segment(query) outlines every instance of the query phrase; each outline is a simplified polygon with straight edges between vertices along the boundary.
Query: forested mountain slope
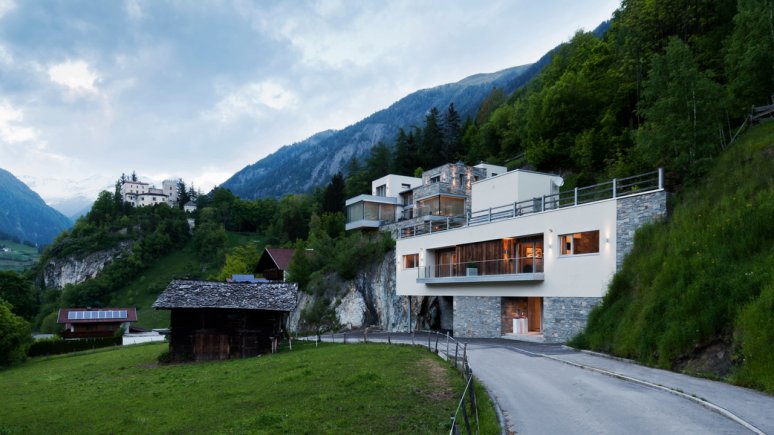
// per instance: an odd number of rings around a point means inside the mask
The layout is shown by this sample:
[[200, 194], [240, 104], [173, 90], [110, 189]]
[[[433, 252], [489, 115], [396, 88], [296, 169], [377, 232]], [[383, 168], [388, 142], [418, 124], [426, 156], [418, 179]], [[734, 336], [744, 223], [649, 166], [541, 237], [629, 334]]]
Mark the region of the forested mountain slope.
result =
[[32, 190], [8, 171], [0, 169], [0, 233], [4, 233], [17, 238], [21, 241], [25, 241], [41, 245], [47, 245], [62, 231], [72, 226], [71, 220], [49, 206]]
[[427, 112], [433, 107], [443, 110], [452, 103], [463, 118], [475, 115], [481, 103], [495, 86], [509, 94], [531, 77], [521, 77], [526, 70], [535, 75], [540, 69], [530, 69], [528, 64], [489, 74], [477, 74], [457, 82], [415, 92], [403, 98], [388, 108], [375, 113], [353, 125], [339, 131], [324, 131], [296, 144], [283, 147], [271, 155], [239, 171], [222, 185], [245, 200], [263, 197], [280, 197], [286, 194], [306, 192], [329, 181], [332, 175], [345, 170], [346, 165], [353, 157], [362, 158], [379, 140], [392, 144], [399, 129], [421, 124]]

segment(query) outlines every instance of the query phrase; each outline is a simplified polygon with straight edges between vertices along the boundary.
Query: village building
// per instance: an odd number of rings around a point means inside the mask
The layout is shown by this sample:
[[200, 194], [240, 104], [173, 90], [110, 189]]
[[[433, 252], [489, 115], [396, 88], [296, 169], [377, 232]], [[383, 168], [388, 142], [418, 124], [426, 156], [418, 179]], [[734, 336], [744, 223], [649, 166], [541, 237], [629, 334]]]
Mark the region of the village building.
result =
[[169, 179], [163, 181], [160, 189], [148, 183], [130, 180], [124, 180], [122, 183], [122, 193], [124, 202], [128, 202], [137, 207], [140, 206], [153, 205], [163, 203], [173, 206], [177, 204], [178, 199], [177, 188], [177, 181]]
[[113, 337], [120, 331], [129, 332], [130, 324], [137, 321], [137, 315], [136, 308], [131, 307], [127, 308], [61, 308], [58, 313], [57, 323], [64, 325], [64, 331], [60, 334], [64, 338], [98, 338]]
[[267, 280], [272, 281], [286, 281], [287, 279], [289, 265], [296, 250], [288, 248], [265, 248], [255, 268], [255, 274], [262, 277]]
[[154, 309], [171, 310], [169, 345], [171, 357], [173, 361], [202, 360], [218, 360], [248, 357], [270, 352], [272, 347], [283, 333], [283, 326], [288, 313], [296, 307], [298, 296], [297, 283], [232, 283], [201, 281], [173, 280], [153, 304]]
[[[483, 164], [470, 167], [459, 164], [447, 165], [424, 172], [420, 186], [398, 192], [395, 201], [404, 204], [401, 217], [375, 219], [381, 231], [390, 231], [396, 240], [396, 293], [407, 297], [436, 296], [447, 309], [442, 311], [441, 328], [453, 331], [455, 336], [476, 337], [516, 336], [535, 341], [564, 342], [582, 330], [591, 309], [601, 302], [611, 278], [632, 246], [634, 230], [667, 214], [662, 170], [586, 187], [560, 191], [563, 181], [558, 175], [522, 170], [506, 171], [505, 167]], [[373, 228], [363, 224], [359, 214], [350, 213], [348, 208], [347, 229]]]

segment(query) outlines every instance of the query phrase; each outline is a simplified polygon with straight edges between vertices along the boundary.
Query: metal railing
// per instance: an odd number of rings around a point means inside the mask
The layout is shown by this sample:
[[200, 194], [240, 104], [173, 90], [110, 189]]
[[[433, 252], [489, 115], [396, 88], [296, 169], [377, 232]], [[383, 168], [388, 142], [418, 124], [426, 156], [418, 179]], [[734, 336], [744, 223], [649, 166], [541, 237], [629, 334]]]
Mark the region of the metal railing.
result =
[[453, 277], [466, 277], [500, 275], [518, 274], [543, 273], [543, 257], [538, 257], [530, 256], [528, 257], [514, 257], [504, 259], [473, 261], [445, 264], [439, 264], [421, 267], [418, 268], [418, 279]]
[[663, 189], [664, 172], [662, 167], [655, 171], [624, 178], [618, 178], [605, 182], [530, 199], [481, 210], [473, 211], [466, 216], [450, 216], [445, 219], [416, 222], [399, 228], [398, 238], [408, 238], [468, 226], [480, 225], [544, 211], [576, 206], [604, 200], [613, 199]]

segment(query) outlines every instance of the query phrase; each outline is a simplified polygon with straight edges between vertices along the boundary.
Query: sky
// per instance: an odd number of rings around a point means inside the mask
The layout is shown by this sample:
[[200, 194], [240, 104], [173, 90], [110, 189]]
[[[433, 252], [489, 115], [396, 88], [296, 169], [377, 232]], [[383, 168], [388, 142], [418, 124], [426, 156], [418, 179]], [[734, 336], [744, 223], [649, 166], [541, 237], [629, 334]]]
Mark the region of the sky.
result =
[[244, 167], [281, 148], [327, 129], [343, 129], [417, 90], [460, 80], [468, 76], [531, 63], [581, 29], [590, 31], [613, 14], [620, 2], [609, 0], [585, 1], [486, 0], [294, 1], [123, 0], [57, 1], [0, 0], [0, 167], [12, 172], [50, 203], [82, 194], [94, 199], [100, 190], [111, 187], [122, 174], [135, 171], [143, 180], [159, 184], [164, 178], [182, 178], [205, 193]]

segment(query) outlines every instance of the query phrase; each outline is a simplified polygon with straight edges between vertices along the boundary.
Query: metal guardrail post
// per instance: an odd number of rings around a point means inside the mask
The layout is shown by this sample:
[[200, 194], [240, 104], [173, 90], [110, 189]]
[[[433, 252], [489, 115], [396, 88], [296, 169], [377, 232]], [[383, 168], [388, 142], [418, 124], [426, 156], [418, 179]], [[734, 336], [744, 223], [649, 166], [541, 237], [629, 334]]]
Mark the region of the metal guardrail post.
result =
[[544, 211], [545, 211], [545, 195], [543, 195], [541, 199], [541, 212]]
[[578, 206], [578, 189], [576, 186], [574, 189], [574, 205]]
[[446, 354], [448, 360], [449, 354], [449, 333], [447, 330], [446, 339]]
[[612, 198], [614, 198], [614, 200], [617, 196], [617, 180], [615, 177], [612, 181]]
[[450, 224], [450, 217], [447, 216], [446, 221], [446, 230], [449, 230]]
[[492, 220], [492, 211], [491, 206], [488, 210], [488, 222], [491, 222]]

